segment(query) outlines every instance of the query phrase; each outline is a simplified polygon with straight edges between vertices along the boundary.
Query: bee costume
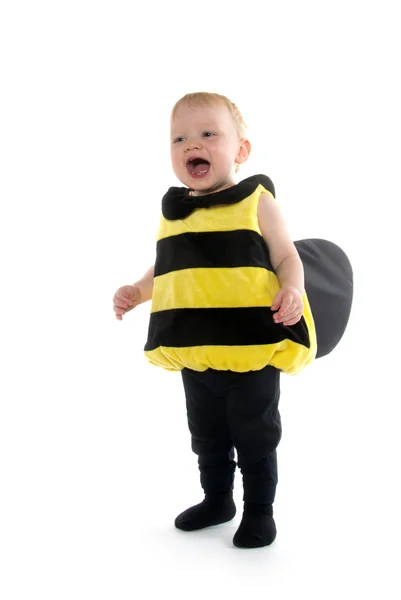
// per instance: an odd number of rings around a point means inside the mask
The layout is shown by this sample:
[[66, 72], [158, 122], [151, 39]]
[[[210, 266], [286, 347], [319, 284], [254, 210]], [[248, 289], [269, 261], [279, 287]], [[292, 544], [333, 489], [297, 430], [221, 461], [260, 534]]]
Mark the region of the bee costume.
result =
[[[350, 315], [353, 289], [352, 267], [345, 253], [333, 243], [322, 239], [307, 239], [294, 242], [303, 264], [305, 273], [304, 314], [293, 327], [274, 323], [271, 306], [280, 285], [270, 261], [269, 251], [259, 228], [257, 212], [260, 195], [266, 193], [276, 197], [272, 181], [266, 175], [254, 175], [229, 188], [202, 196], [190, 196], [187, 187], [171, 187], [162, 199], [162, 214], [158, 236], [151, 312], [145, 354], [150, 363], [172, 371], [181, 371], [186, 395], [189, 426], [192, 436], [192, 447], [198, 458], [202, 485], [208, 499], [224, 498], [224, 507], [232, 506], [235, 446], [243, 476], [245, 508], [255, 511], [255, 506], [269, 506], [273, 503], [277, 481], [276, 449], [281, 436], [281, 423], [278, 408], [280, 371], [295, 375], [315, 359], [331, 352], [343, 335]], [[195, 507], [177, 517], [176, 526], [185, 529], [205, 527], [204, 519], [192, 514]]]

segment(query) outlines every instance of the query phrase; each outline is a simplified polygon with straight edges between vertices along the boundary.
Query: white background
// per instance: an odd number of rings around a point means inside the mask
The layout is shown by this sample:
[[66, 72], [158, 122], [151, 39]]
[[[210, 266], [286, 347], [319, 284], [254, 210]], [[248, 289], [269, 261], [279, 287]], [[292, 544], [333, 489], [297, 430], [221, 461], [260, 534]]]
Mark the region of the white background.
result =
[[[167, 2], [163, 4], [114, 1], [24, 2], [2, 2], [0, 11], [1, 277], [0, 553], [1, 557], [0, 593], [2, 600], [31, 599], [223, 598], [400, 598], [401, 588], [395, 570], [400, 561], [399, 289], [398, 207], [400, 199], [400, 40], [396, 1], [298, 2]], [[223, 93], [240, 106], [249, 128], [253, 151], [238, 180], [258, 172], [270, 175], [294, 239], [321, 237], [337, 243], [350, 257], [355, 275], [355, 298], [349, 327], [336, 350], [295, 377], [282, 376], [281, 408], [284, 435], [279, 447], [279, 486], [274, 507], [279, 537], [269, 549], [238, 550], [231, 543], [242, 513], [240, 472], [235, 490], [238, 512], [234, 522], [188, 535], [173, 528], [175, 515], [202, 499], [195, 455], [191, 452], [180, 376], [149, 366], [143, 356], [150, 305], [142, 305], [119, 322], [111, 309], [115, 289], [140, 278], [153, 261], [161, 198], [169, 186], [177, 184], [169, 160], [169, 117], [172, 106], [184, 93], [203, 90]]]

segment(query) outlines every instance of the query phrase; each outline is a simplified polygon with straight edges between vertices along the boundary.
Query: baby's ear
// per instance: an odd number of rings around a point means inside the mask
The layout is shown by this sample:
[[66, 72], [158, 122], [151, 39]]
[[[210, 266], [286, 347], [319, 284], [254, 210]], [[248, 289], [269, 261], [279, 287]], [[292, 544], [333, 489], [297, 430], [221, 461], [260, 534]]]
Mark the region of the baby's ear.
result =
[[240, 142], [240, 146], [238, 150], [237, 157], [237, 162], [243, 164], [241, 163], [245, 163], [248, 158], [251, 151], [251, 145], [248, 139], [241, 139]]

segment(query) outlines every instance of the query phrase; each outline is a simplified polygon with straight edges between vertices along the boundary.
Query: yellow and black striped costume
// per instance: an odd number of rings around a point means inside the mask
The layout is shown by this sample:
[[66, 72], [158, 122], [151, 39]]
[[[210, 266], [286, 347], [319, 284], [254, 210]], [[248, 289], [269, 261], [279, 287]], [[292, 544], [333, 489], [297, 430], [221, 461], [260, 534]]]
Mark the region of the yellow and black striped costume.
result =
[[260, 195], [264, 192], [274, 196], [274, 188], [270, 179], [262, 174], [245, 179], [231, 188], [204, 196], [192, 197], [186, 188], [170, 188], [162, 202], [162, 216], [158, 235], [153, 294], [148, 337], [144, 352], [150, 362], [169, 370], [178, 371], [185, 367], [201, 372], [209, 368], [242, 372], [261, 369], [269, 364], [289, 374], [296, 374], [315, 359], [317, 348], [315, 325], [306, 291], [304, 295], [304, 315], [298, 323], [290, 327], [274, 323], [271, 305], [280, 286], [270, 261], [269, 252], [258, 225], [257, 209]]

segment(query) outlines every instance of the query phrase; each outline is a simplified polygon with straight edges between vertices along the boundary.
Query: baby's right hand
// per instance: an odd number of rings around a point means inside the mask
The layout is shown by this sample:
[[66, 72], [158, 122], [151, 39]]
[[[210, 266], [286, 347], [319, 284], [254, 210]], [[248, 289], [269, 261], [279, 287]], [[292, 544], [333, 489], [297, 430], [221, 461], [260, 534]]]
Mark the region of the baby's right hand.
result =
[[113, 298], [113, 309], [116, 314], [116, 318], [119, 320], [122, 320], [122, 315], [136, 307], [141, 301], [141, 295], [140, 290], [138, 287], [131, 285], [127, 285], [118, 289]]

